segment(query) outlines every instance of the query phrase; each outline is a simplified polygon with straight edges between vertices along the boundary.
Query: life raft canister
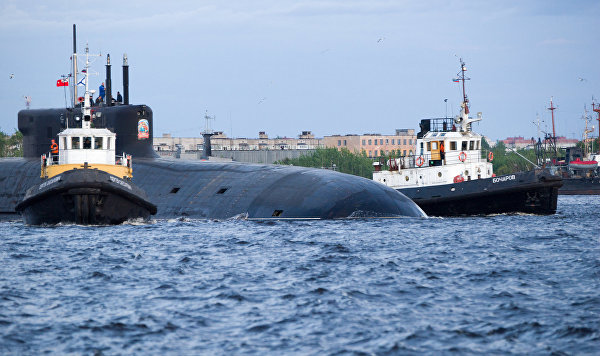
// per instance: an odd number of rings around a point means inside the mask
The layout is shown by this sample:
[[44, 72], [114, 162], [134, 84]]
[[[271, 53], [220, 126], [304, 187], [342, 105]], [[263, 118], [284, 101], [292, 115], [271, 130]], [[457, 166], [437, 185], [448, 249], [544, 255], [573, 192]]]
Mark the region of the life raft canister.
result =
[[493, 152], [490, 151], [488, 155], [488, 159], [491, 163], [493, 161], [494, 157], [494, 156]]
[[423, 157], [421, 156], [419, 156], [416, 161], [416, 165], [419, 167], [421, 167], [423, 165], [424, 161]]
[[460, 152], [458, 157], [461, 162], [465, 162], [467, 157], [466, 153], [463, 151]]
[[460, 183], [464, 181], [464, 177], [462, 175], [458, 175], [456, 176], [455, 176], [453, 180], [455, 184], [456, 183]]

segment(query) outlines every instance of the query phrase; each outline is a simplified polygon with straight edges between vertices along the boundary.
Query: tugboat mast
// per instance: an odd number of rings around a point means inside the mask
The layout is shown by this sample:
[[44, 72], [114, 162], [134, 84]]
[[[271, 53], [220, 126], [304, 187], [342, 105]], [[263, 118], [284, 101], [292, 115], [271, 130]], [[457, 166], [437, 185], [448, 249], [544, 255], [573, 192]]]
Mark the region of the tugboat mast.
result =
[[465, 81], [471, 79], [465, 77], [466, 67], [464, 61], [460, 57], [461, 70], [457, 75], [459, 76], [458, 77], [462, 82], [463, 99], [463, 103], [465, 110], [465, 114], [469, 114], [468, 98], [467, 98], [465, 86]]
[[466, 68], [464, 61], [460, 58], [461, 71], [457, 73], [457, 78], [453, 79], [454, 82], [462, 82], [463, 100], [461, 107], [461, 111], [460, 116], [454, 118], [455, 123], [460, 124], [460, 128], [462, 132], [466, 132], [471, 131], [471, 123], [482, 120], [481, 113], [478, 113], [477, 118], [473, 119], [469, 117], [469, 102], [468, 98], [466, 94], [465, 81], [471, 79], [465, 76]]
[[[95, 93], [95, 90], [89, 90], [89, 63], [90, 65], [89, 57], [90, 57], [88, 45], [86, 43], [85, 54], [86, 59], [85, 62], [85, 70], [81, 72], [83, 72], [85, 84], [85, 89], [84, 100], [82, 108], [83, 119], [82, 124], [82, 128], [87, 129], [91, 128], [90, 122], [91, 124], [91, 115], [90, 94]], [[101, 56], [99, 55], [91, 55], [94, 56]]]

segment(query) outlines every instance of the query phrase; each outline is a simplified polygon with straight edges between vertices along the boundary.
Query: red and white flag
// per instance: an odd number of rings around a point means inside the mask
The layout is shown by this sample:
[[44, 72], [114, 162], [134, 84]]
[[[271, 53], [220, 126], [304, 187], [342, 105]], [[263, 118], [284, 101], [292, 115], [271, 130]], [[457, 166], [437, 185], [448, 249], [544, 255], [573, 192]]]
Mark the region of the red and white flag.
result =
[[59, 87], [68, 86], [69, 84], [68, 79], [59, 79], [58, 81], [57, 79], [56, 86]]

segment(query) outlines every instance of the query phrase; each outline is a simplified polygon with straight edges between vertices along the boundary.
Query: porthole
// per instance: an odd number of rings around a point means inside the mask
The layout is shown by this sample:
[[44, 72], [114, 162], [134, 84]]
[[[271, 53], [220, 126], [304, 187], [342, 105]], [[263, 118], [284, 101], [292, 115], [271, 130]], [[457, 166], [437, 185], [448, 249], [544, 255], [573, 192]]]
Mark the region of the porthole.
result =
[[409, 176], [405, 176], [405, 180], [408, 181], [409, 181]]
[[469, 171], [467, 170], [465, 170], [465, 176], [468, 176], [469, 175]]
[[442, 177], [442, 173], [440, 172], [438, 172], [438, 177]]

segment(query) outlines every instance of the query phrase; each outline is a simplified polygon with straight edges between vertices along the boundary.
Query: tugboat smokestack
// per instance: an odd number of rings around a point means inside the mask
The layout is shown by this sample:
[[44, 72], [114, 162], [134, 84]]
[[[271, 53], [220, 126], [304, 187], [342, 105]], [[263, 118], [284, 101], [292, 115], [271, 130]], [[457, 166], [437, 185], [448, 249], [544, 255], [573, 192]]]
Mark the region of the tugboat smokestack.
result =
[[124, 104], [127, 105], [129, 104], [129, 69], [127, 57], [127, 54], [123, 54], [123, 94]]
[[106, 96], [105, 101], [106, 105], [110, 106], [114, 105], [112, 104], [111, 83], [111, 69], [110, 58], [110, 54], [107, 54], [106, 74], [106, 78], [105, 82], [106, 86], [105, 88], [106, 92]]

